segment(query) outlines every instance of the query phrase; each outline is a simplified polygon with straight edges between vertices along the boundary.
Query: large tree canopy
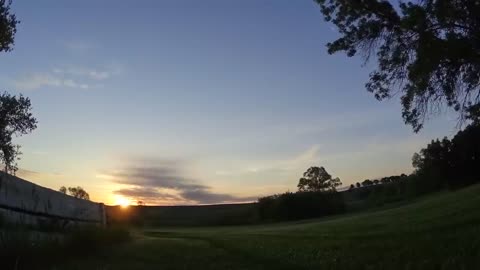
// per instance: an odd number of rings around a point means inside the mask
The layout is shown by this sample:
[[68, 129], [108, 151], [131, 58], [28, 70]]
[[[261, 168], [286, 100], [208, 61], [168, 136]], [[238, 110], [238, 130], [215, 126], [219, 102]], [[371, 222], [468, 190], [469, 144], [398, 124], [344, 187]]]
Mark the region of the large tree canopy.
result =
[[340, 186], [341, 182], [339, 178], [334, 178], [326, 171], [324, 167], [311, 167], [304, 173], [302, 179], [301, 177], [297, 186], [300, 191], [310, 191], [319, 192], [332, 191], [336, 191], [336, 187]]
[[341, 35], [337, 40], [327, 44], [329, 54], [344, 51], [351, 57], [361, 52], [367, 61], [372, 54], [376, 55], [378, 66], [370, 75], [370, 79], [366, 86], [367, 90], [372, 92], [379, 101], [397, 93], [401, 93], [402, 115], [406, 123], [412, 125], [415, 132], [420, 130], [428, 116], [439, 111], [446, 106], [458, 111], [460, 122], [467, 117], [478, 118], [480, 94], [480, 2], [476, 0], [424, 0], [399, 2], [397, 6], [386, 0], [316, 0], [326, 20], [335, 23]]

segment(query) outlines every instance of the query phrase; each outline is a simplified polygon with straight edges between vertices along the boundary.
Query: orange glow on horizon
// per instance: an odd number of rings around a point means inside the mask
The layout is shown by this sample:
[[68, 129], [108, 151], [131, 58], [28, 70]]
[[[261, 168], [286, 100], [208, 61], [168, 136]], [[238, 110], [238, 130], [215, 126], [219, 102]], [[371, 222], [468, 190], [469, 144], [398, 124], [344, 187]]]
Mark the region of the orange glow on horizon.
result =
[[130, 206], [131, 204], [130, 200], [126, 199], [128, 198], [122, 197], [117, 197], [115, 201], [115, 204], [120, 206], [122, 208], [126, 208]]

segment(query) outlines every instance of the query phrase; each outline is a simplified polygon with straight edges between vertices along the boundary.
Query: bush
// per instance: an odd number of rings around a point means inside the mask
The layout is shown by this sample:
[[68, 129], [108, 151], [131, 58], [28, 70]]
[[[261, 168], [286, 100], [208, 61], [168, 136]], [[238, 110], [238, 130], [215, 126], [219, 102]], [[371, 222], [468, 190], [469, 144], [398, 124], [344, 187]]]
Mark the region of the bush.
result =
[[288, 192], [286, 193], [260, 198], [257, 205], [260, 217], [264, 221], [298, 220], [300, 219], [315, 218], [340, 213], [345, 210], [344, 200], [342, 194], [335, 192], [300, 192], [294, 193]]

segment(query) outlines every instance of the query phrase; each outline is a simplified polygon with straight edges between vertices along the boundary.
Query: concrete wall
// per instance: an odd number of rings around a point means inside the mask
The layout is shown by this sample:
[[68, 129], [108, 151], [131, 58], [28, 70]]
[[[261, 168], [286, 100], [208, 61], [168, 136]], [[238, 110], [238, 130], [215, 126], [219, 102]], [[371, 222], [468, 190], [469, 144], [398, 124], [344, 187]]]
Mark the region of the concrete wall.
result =
[[22, 179], [0, 172], [0, 218], [5, 222], [9, 224], [18, 224], [36, 226], [58, 226], [62, 228], [72, 226], [85, 225], [87, 224], [105, 226], [105, 208], [103, 204], [93, 202], [72, 197], [51, 189], [45, 188]]

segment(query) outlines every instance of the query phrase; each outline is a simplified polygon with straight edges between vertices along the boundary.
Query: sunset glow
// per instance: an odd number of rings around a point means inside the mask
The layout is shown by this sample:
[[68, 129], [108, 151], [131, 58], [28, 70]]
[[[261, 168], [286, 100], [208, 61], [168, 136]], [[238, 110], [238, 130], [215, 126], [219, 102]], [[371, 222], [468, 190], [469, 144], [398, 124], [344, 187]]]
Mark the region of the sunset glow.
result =
[[119, 207], [125, 208], [129, 207], [131, 203], [129, 202], [131, 201], [124, 197], [117, 197], [116, 199], [116, 203], [114, 204], [121, 206]]
[[[310, 166], [324, 166], [346, 186], [367, 179], [412, 172], [411, 155], [435, 138], [450, 134], [457, 118], [449, 114], [441, 115], [429, 122], [421, 132], [415, 135], [403, 122], [397, 102], [378, 102], [364, 87], [371, 71], [360, 58], [334, 58], [321, 48], [336, 36], [330, 25], [321, 22], [321, 15], [312, 1], [279, 1], [258, 5], [257, 1], [215, 1], [215, 9], [199, 3], [188, 5], [183, 1], [147, 1], [133, 8], [126, 2], [118, 6], [116, 1], [48, 1], [51, 8], [45, 8], [43, 1], [14, 1], [13, 10], [22, 19], [13, 51], [2, 55], [2, 91], [30, 97], [39, 128], [15, 142], [23, 147], [17, 175], [36, 184], [56, 190], [63, 186], [80, 186], [88, 192], [92, 201], [113, 205], [137, 205], [138, 200], [147, 205], [173, 205], [253, 202], [262, 196], [296, 190], [299, 178]], [[90, 10], [88, 23], [77, 8]]]

